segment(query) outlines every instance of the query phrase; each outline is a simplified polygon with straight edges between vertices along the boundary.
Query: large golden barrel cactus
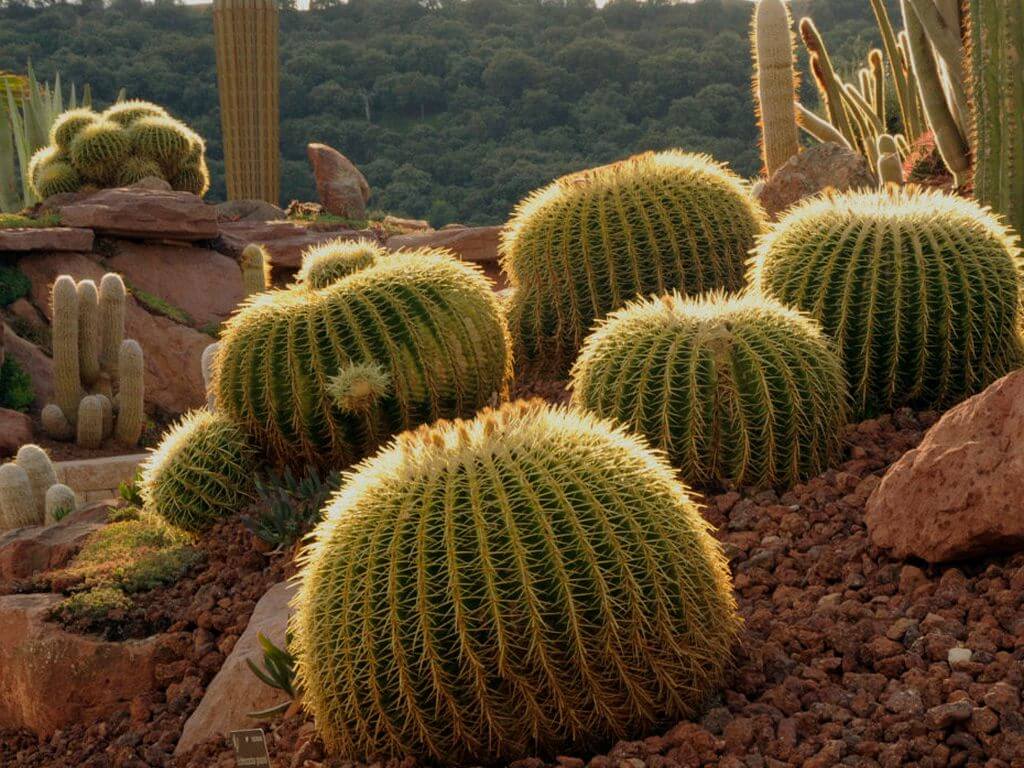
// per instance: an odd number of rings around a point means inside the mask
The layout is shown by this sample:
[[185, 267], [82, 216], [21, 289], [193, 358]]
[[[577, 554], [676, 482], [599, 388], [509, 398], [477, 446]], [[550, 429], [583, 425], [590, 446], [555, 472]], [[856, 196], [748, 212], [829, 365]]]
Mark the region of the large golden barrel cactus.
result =
[[259, 294], [225, 325], [215, 367], [216, 402], [223, 411], [247, 429], [260, 444], [287, 462], [346, 463], [365, 456], [393, 433], [437, 418], [468, 415], [506, 391], [511, 372], [510, 341], [499, 303], [482, 271], [439, 249], [422, 249], [378, 257], [368, 266], [317, 290], [305, 286]]
[[690, 295], [714, 289], [735, 290], [743, 284], [745, 258], [762, 228], [763, 214], [738, 176], [705, 156], [669, 151], [639, 155], [614, 164], [566, 176], [531, 194], [519, 204], [504, 232], [501, 247], [504, 268], [515, 290], [510, 304], [509, 321], [518, 356], [525, 361], [543, 361], [552, 368], [566, 368], [595, 320], [635, 298], [676, 289]]
[[806, 201], [790, 211], [760, 242], [753, 262], [752, 281], [761, 291], [814, 316], [833, 339], [845, 369], [856, 414], [866, 417], [901, 406], [944, 407], [977, 391], [1024, 362], [1019, 326], [1024, 276], [1016, 237], [987, 211], [968, 199], [911, 188], [827, 195]]
[[273, 0], [214, 0], [213, 13], [220, 104], [228, 199], [259, 199], [278, 204], [280, 192], [278, 21], [277, 1]]
[[720, 296], [688, 301], [676, 294], [635, 303], [610, 315], [585, 343], [573, 370], [573, 404], [625, 424], [666, 451], [686, 482], [704, 487], [726, 482], [738, 485], [788, 486], [824, 470], [841, 456], [841, 430], [845, 422], [847, 389], [842, 367], [815, 321], [753, 293], [737, 299]]
[[303, 700], [329, 749], [355, 759], [411, 755], [449, 765], [498, 765], [528, 755], [592, 749], [615, 738], [636, 738], [661, 721], [695, 716], [720, 684], [738, 624], [725, 558], [691, 498], [668, 464], [641, 439], [593, 416], [522, 400], [468, 421], [442, 422], [400, 435], [392, 445], [358, 467], [333, 500], [305, 553], [292, 628]]

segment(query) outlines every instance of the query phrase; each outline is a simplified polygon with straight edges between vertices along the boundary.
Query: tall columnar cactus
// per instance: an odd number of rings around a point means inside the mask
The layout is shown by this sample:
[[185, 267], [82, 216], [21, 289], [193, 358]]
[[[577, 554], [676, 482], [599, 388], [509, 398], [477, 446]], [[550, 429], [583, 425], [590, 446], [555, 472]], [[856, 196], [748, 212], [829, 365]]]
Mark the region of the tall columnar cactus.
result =
[[144, 367], [143, 352], [140, 346], [135, 340], [127, 339], [122, 342], [119, 355], [118, 375], [119, 383], [117, 416], [114, 430], [117, 441], [126, 446], [134, 446], [138, 444], [145, 423], [144, 404]]
[[[438, 418], [471, 413], [505, 391], [512, 371], [509, 339], [500, 305], [482, 271], [438, 249], [394, 253], [320, 291], [298, 289], [273, 291], [257, 297], [228, 321], [223, 331], [215, 374], [217, 407], [248, 430], [260, 444], [286, 462], [348, 463], [367, 454], [392, 433]], [[364, 386], [349, 370], [361, 366], [377, 366], [389, 375], [390, 387], [372, 406], [355, 413], [342, 406], [349, 401], [345, 386]]]
[[51, 290], [52, 340], [55, 400], [69, 424], [75, 425], [82, 393], [79, 350], [79, 317], [77, 287], [75, 281], [69, 275], [60, 275]]
[[329, 750], [350, 759], [373, 760], [409, 755], [446, 765], [500, 765], [528, 755], [590, 750], [618, 738], [636, 738], [658, 723], [696, 716], [721, 683], [738, 625], [726, 561], [695, 504], [666, 461], [635, 436], [594, 417], [538, 403], [517, 402], [467, 421], [443, 422], [399, 436], [391, 446], [359, 466], [331, 502], [306, 551], [291, 626], [303, 701]]
[[847, 392], [842, 365], [813, 320], [753, 293], [734, 299], [721, 296], [686, 301], [677, 294], [639, 302], [610, 315], [586, 341], [573, 369], [573, 404], [626, 425], [666, 452], [687, 483], [707, 487], [727, 482], [737, 485], [788, 486], [824, 470], [841, 456], [841, 429], [845, 422]]
[[58, 482], [55, 470], [47, 453], [36, 444], [25, 444], [19, 448], [16, 457], [16, 462], [25, 472], [29, 479], [37, 514], [37, 523], [42, 522], [44, 518], [46, 506], [46, 494], [48, 489]]
[[244, 294], [248, 296], [266, 291], [271, 286], [270, 275], [271, 266], [269, 254], [264, 247], [258, 244], [249, 244], [243, 250], [240, 261]]
[[944, 407], [982, 388], [1024, 362], [1019, 326], [1024, 281], [1017, 238], [992, 215], [968, 200], [931, 191], [893, 187], [882, 191], [851, 193], [814, 198], [792, 209], [760, 242], [753, 262], [752, 281], [761, 291], [814, 316], [834, 340], [843, 362], [857, 416], [870, 416], [905, 404], [926, 407]]
[[40, 521], [29, 476], [17, 463], [11, 462], [0, 466], [0, 531], [34, 525], [38, 525]]
[[98, 292], [93, 280], [82, 280], [77, 283], [76, 289], [78, 298], [79, 328], [79, 366], [82, 383], [88, 387], [93, 385], [98, 381], [100, 374], [100, 349], [101, 341]]
[[296, 277], [296, 282], [314, 289], [321, 289], [341, 278], [372, 265], [376, 259], [388, 253], [379, 245], [369, 240], [361, 239], [350, 241], [338, 239], [309, 248], [303, 255], [301, 267]]
[[1024, 52], [1024, 5], [1018, 0], [970, 0], [970, 66], [973, 103], [974, 194], [978, 200], [1004, 216], [1019, 234], [1024, 234]]
[[101, 336], [100, 363], [103, 372], [112, 378], [117, 376], [120, 351], [124, 335], [124, 321], [126, 301], [126, 291], [123, 281], [117, 273], [106, 273], [101, 280], [99, 294], [100, 335]]
[[754, 15], [752, 34], [755, 69], [755, 90], [761, 134], [762, 157], [766, 173], [769, 177], [800, 150], [795, 106], [798, 83], [794, 65], [792, 21], [785, 0], [759, 0]]
[[515, 290], [509, 309], [509, 320], [518, 358], [565, 370], [596, 319], [640, 296], [677, 289], [689, 295], [715, 289], [735, 290], [742, 284], [746, 254], [762, 229], [763, 213], [739, 178], [707, 157], [670, 151], [640, 155], [614, 164], [563, 177], [521, 201], [503, 234], [501, 246], [503, 265]]
[[56, 482], [47, 489], [44, 502], [45, 506], [44, 525], [52, 525], [77, 509], [77, 502], [75, 492], [68, 486]]
[[164, 437], [156, 451], [148, 458], [143, 467], [140, 488], [145, 508], [161, 516], [171, 524], [190, 532], [202, 531], [224, 517], [238, 513], [255, 499], [256, 450], [243, 431], [225, 416], [200, 409], [185, 415]]
[[213, 13], [220, 104], [229, 199], [259, 198], [277, 205], [280, 193], [278, 26], [277, 3], [273, 0], [214, 0]]

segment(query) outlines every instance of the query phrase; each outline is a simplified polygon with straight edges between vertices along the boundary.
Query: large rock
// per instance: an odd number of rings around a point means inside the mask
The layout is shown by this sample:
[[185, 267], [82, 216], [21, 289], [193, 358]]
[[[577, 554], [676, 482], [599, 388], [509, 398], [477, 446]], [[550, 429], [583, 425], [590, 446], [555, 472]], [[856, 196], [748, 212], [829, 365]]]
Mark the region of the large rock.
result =
[[166, 239], [190, 241], [214, 239], [217, 235], [217, 219], [215, 206], [204, 204], [201, 198], [189, 192], [129, 187], [104, 189], [63, 205], [59, 209], [63, 223], [70, 226], [91, 228], [99, 234], [142, 239]]
[[20, 366], [30, 377], [32, 381], [34, 398], [32, 406], [34, 411], [39, 411], [48, 403], [54, 400], [52, 360], [44, 351], [31, 342], [17, 335], [10, 326], [5, 324], [3, 328], [7, 355], [17, 361]]
[[259, 222], [285, 219], [287, 214], [279, 207], [266, 201], [257, 199], [243, 199], [223, 202], [216, 205], [218, 221], [254, 221]]
[[803, 150], [785, 163], [760, 187], [757, 196], [771, 218], [775, 219], [790, 206], [802, 199], [828, 188], [843, 191], [852, 189], [877, 187], [877, 181], [867, 160], [861, 155], [836, 143], [822, 143]]
[[53, 593], [0, 596], [0, 729], [29, 729], [44, 738], [71, 724], [92, 722], [127, 709], [133, 698], [157, 690], [156, 670], [159, 665], [173, 659], [159, 636], [140, 641], [108, 642], [64, 631], [57, 623], [47, 621], [47, 614], [64, 598]]
[[34, 574], [66, 566], [78, 552], [89, 534], [105, 525], [110, 504], [100, 503], [81, 508], [70, 514], [54, 525], [46, 526], [33, 526], [11, 530], [0, 535], [0, 580], [26, 578]]
[[[133, 297], [129, 297], [126, 307], [125, 336], [136, 340], [143, 348], [145, 360], [145, 401], [175, 415], [206, 403], [205, 389], [201, 373], [200, 360], [203, 349], [213, 341], [212, 337], [159, 315], [150, 314]], [[31, 281], [31, 297], [34, 304], [51, 320], [50, 287], [58, 275], [69, 274], [78, 279], [90, 278], [99, 283], [106, 270], [93, 257], [83, 254], [47, 254], [21, 259], [18, 265]], [[183, 266], [181, 280], [187, 280]]]
[[352, 219], [366, 219], [366, 204], [371, 194], [370, 186], [364, 176], [350, 160], [338, 151], [327, 145], [319, 143], [309, 143], [307, 147], [307, 155], [312, 168], [318, 196], [322, 205], [328, 213]]
[[505, 276], [500, 267], [498, 249], [502, 227], [497, 226], [485, 227], [450, 227], [436, 231], [396, 235], [389, 237], [385, 245], [392, 250], [409, 249], [419, 247], [437, 247], [449, 249], [464, 260], [478, 263], [494, 282], [498, 290], [503, 289], [507, 283]]
[[870, 537], [876, 545], [892, 550], [897, 557], [917, 557], [936, 563], [1024, 548], [1024, 447], [1024, 369], [1000, 379], [983, 392], [950, 410], [930, 429], [918, 447], [906, 453], [887, 473], [868, 501], [865, 515]]
[[283, 582], [271, 588], [258, 602], [246, 629], [219, 671], [207, 688], [202, 701], [186, 722], [174, 753], [180, 754], [209, 739], [227, 734], [232, 731], [252, 727], [253, 721], [247, 713], [268, 708], [285, 701], [287, 697], [280, 691], [269, 687], [258, 679], [248, 667], [246, 660], [250, 659], [262, 668], [262, 650], [258, 641], [258, 634], [262, 633], [279, 647], [283, 647], [290, 612], [289, 603], [295, 591], [295, 583]]
[[37, 251], [88, 251], [92, 249], [94, 238], [93, 230], [70, 227], [48, 227], [46, 228], [0, 229], [0, 251], [18, 252]]
[[108, 258], [106, 263], [112, 270], [121, 274], [130, 285], [157, 297], [186, 312], [196, 327], [220, 323], [228, 317], [244, 297], [240, 267], [235, 260], [215, 251], [194, 247], [182, 247], [121, 241], [117, 245], [116, 254]]
[[354, 230], [344, 227], [333, 229], [307, 226], [290, 221], [253, 222], [248, 221], [221, 222], [219, 250], [237, 257], [245, 247], [251, 243], [262, 244], [270, 254], [272, 266], [290, 269], [300, 268], [303, 251], [313, 246], [334, 239], [357, 239], [361, 237], [375, 237], [369, 230]]
[[20, 412], [5, 408], [0, 408], [0, 458], [14, 455], [21, 445], [32, 442], [32, 422], [30, 417]]

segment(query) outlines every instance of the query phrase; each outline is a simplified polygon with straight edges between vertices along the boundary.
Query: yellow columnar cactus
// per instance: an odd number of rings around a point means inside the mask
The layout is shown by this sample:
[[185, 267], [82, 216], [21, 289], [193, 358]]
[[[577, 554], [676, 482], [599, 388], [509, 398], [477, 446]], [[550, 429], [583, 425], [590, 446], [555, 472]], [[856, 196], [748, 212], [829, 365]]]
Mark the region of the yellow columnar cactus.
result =
[[67, 515], [75, 511], [77, 507], [77, 501], [74, 491], [67, 485], [56, 483], [47, 489], [44, 501], [45, 506], [44, 525], [50, 525], [54, 524]]
[[95, 283], [91, 280], [81, 280], [77, 285], [79, 321], [79, 363], [81, 380], [84, 385], [91, 386], [100, 378], [100, 334], [98, 293]]
[[120, 276], [115, 273], [106, 273], [101, 281], [99, 295], [100, 333], [101, 338], [100, 357], [100, 364], [103, 371], [112, 378], [116, 377], [121, 345], [123, 340], [126, 297], [125, 286]]
[[55, 399], [68, 423], [72, 425], [76, 423], [82, 392], [80, 372], [79, 341], [79, 317], [77, 287], [75, 282], [69, 275], [60, 275], [54, 283], [51, 294], [52, 322], [52, 341]]
[[145, 422], [144, 407], [144, 363], [142, 348], [135, 340], [127, 339], [122, 342], [119, 357], [119, 384], [118, 401], [119, 405], [115, 428], [115, 436], [119, 443], [126, 446], [137, 446]]
[[262, 199], [275, 204], [279, 203], [279, 107], [278, 20], [277, 3], [273, 0], [214, 0], [213, 14], [222, 127], [229, 199]]
[[752, 32], [755, 67], [755, 90], [760, 127], [762, 156], [766, 174], [770, 176], [800, 150], [795, 106], [798, 83], [794, 65], [794, 39], [791, 16], [784, 0], [759, 0], [755, 11]]

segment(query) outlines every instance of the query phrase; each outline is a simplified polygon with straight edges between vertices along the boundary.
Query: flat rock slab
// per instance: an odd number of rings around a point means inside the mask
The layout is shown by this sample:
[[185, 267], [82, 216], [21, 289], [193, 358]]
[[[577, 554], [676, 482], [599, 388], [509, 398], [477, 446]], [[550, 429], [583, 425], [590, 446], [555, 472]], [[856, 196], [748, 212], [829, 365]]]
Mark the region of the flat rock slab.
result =
[[142, 239], [168, 239], [190, 241], [215, 239], [218, 231], [216, 208], [203, 202], [201, 198], [189, 192], [130, 187], [101, 190], [60, 207], [61, 221], [69, 226], [90, 228], [100, 234]]
[[52, 251], [91, 251], [95, 236], [91, 229], [76, 227], [48, 227], [44, 228], [0, 229], [0, 251], [9, 252]]
[[270, 254], [272, 266], [296, 269], [300, 267], [303, 252], [310, 247], [335, 239], [353, 240], [362, 237], [374, 237], [372, 232], [345, 228], [325, 229], [306, 226], [290, 221], [271, 221], [266, 222], [238, 221], [220, 223], [220, 250], [237, 257], [246, 246], [252, 243], [262, 244]]
[[64, 598], [55, 594], [25, 594], [0, 597], [0, 729], [29, 729], [42, 738], [73, 723], [88, 723], [127, 709], [132, 698], [157, 689], [156, 670], [166, 653], [160, 636], [138, 641], [110, 642], [64, 631], [58, 624], [47, 621], [48, 612]]
[[907, 452], [890, 468], [867, 502], [865, 519], [872, 542], [900, 557], [915, 556], [934, 563], [1024, 549], [1024, 447], [1024, 371], [1014, 372], [994, 383], [984, 391], [951, 409], [928, 431], [917, 448]]
[[464, 260], [479, 264], [485, 273], [495, 284], [495, 290], [501, 290], [507, 286], [507, 279], [500, 266], [499, 247], [502, 226], [488, 226], [486, 227], [453, 227], [435, 231], [395, 235], [388, 238], [386, 245], [390, 250], [411, 249], [422, 247], [434, 247], [448, 249]]
[[289, 604], [297, 585], [284, 581], [269, 589], [256, 605], [247, 627], [221, 668], [208, 687], [199, 705], [187, 721], [175, 750], [176, 755], [187, 751], [197, 744], [215, 737], [226, 735], [232, 731], [252, 727], [255, 721], [247, 713], [266, 709], [287, 700], [286, 695], [260, 681], [247, 666], [246, 659], [252, 659], [261, 669], [263, 654], [257, 635], [261, 633], [279, 647], [283, 647], [290, 613]]
[[[105, 525], [110, 504], [99, 503], [78, 509], [54, 525], [46, 526], [33, 526], [11, 530], [0, 535], [0, 579], [23, 579], [38, 573], [66, 566], [80, 549], [88, 535]], [[0, 680], [4, 676], [0, 667]]]
[[31, 418], [23, 413], [9, 409], [0, 407], [0, 457], [13, 456], [23, 444], [32, 442], [33, 428]]
[[116, 254], [107, 259], [107, 265], [114, 271], [120, 273], [129, 285], [161, 299], [186, 313], [196, 328], [218, 323], [226, 319], [244, 298], [241, 271], [236, 260], [215, 251], [191, 246], [179, 247], [119, 240], [116, 246]]

